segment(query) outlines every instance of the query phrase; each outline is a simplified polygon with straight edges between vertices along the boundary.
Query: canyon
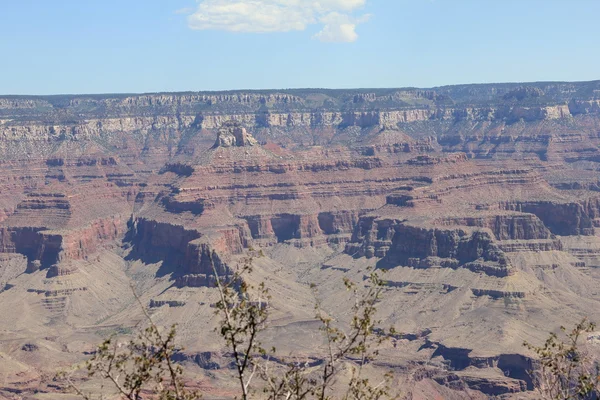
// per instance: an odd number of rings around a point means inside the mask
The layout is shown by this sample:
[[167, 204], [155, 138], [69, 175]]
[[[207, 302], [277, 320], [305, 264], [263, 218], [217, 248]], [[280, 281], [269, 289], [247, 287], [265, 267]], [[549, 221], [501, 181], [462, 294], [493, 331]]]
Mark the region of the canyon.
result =
[[176, 323], [183, 351], [178, 357], [208, 393], [227, 398], [227, 354], [214, 330], [215, 276], [229, 277], [252, 249], [259, 252], [250, 281], [265, 282], [273, 295], [266, 339], [285, 354], [319, 359], [312, 284], [326, 311], [343, 323], [351, 304], [342, 279], [363, 283], [372, 267], [385, 271], [386, 287], [377, 312], [383, 324], [403, 333], [383, 349], [373, 368], [397, 372], [411, 398], [535, 398], [528, 372], [536, 361], [522, 343], [542, 344], [548, 334], [585, 318], [600, 320], [600, 81], [464, 85], [431, 88], [338, 90], [322, 89], [102, 95], [0, 96], [0, 395], [39, 398], [64, 391], [51, 378], [56, 371], [81, 363], [108, 334], [125, 334], [145, 319], [134, 292], [161, 327]]

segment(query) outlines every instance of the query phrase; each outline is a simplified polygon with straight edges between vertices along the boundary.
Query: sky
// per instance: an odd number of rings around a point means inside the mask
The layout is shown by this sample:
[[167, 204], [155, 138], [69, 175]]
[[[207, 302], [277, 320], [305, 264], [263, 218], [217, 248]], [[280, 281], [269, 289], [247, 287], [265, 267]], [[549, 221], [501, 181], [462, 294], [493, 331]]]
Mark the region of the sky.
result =
[[126, 93], [247, 89], [399, 87], [431, 87], [450, 84], [539, 81], [579, 81], [600, 79], [600, 48], [598, 25], [600, 1], [595, 0], [14, 0], [0, 0], [0, 94]]

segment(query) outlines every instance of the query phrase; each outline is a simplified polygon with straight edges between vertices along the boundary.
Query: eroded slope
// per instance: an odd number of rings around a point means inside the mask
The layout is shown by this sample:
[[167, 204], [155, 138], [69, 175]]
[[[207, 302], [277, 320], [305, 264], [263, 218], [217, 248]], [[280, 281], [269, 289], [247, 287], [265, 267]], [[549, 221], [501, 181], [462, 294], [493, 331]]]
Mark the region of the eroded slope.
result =
[[44, 376], [85, 358], [101, 338], [114, 331], [123, 335], [144, 318], [132, 294], [130, 283], [159, 324], [180, 323], [180, 340], [187, 350], [180, 358], [193, 367], [194, 377], [212, 393], [227, 393], [227, 361], [213, 328], [216, 322], [211, 304], [215, 302], [214, 274], [229, 275], [251, 247], [265, 253], [257, 260], [253, 280], [266, 282], [273, 292], [272, 326], [264, 338], [289, 354], [320, 358], [320, 339], [313, 316], [312, 282], [330, 313], [343, 321], [349, 303], [341, 281], [346, 276], [362, 283], [369, 267], [387, 269], [388, 287], [379, 309], [382, 319], [404, 333], [384, 351], [376, 368], [397, 368], [415, 395], [452, 397], [524, 394], [532, 385], [526, 374], [532, 363], [521, 341], [540, 342], [550, 331], [586, 316], [598, 320], [600, 197], [598, 179], [600, 115], [598, 82], [455, 86], [425, 90], [300, 91], [0, 98], [0, 285], [0, 310], [4, 316], [0, 331], [0, 357], [6, 361], [0, 372], [6, 391], [58, 391]]

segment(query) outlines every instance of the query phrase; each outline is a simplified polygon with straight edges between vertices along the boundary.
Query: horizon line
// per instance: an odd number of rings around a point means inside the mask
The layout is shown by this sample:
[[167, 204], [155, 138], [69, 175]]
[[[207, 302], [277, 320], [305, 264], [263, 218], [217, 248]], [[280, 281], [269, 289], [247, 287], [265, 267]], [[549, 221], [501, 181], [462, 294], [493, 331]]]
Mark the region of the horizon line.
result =
[[304, 91], [358, 91], [381, 90], [432, 90], [452, 87], [471, 86], [517, 85], [521, 85], [528, 84], [532, 85], [549, 84], [588, 84], [600, 82], [600, 79], [592, 80], [570, 81], [522, 81], [494, 82], [480, 83], [482, 82], [450, 84], [428, 87], [407, 86], [403, 87], [361, 87], [347, 88], [307, 87], [285, 88], [232, 89], [212, 90], [151, 91], [145, 92], [108, 92], [86, 93], [67, 93], [45, 94], [0, 94], [0, 98], [33, 98], [56, 97], [83, 97], [88, 96], [93, 97], [104, 96], [108, 97], [115, 96], [129, 96], [162, 95], [197, 94], [239, 93], [283, 92]]

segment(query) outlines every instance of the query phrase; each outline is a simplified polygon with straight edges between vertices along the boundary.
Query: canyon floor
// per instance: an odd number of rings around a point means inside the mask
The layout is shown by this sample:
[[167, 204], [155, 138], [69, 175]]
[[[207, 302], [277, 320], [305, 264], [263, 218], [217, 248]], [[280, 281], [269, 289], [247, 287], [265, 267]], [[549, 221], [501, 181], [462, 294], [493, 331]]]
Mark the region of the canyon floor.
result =
[[[125, 338], [145, 322], [135, 292], [160, 327], [178, 323], [179, 360], [186, 368], [186, 377], [209, 398], [231, 398], [236, 394], [229, 357], [217, 333], [215, 274], [229, 277], [252, 248], [258, 252], [250, 282], [264, 282], [272, 294], [269, 326], [262, 339], [285, 356], [323, 358], [323, 341], [314, 312], [315, 300], [342, 325], [348, 319], [351, 302], [342, 280], [348, 278], [362, 286], [371, 269], [385, 270], [386, 286], [376, 315], [385, 327], [393, 325], [402, 335], [385, 345], [369, 373], [393, 372], [402, 396], [418, 399], [536, 398], [529, 374], [534, 359], [522, 342], [541, 344], [549, 334], [586, 318], [600, 322], [600, 82], [447, 86], [429, 89], [302, 90], [71, 96], [0, 96], [0, 396], [17, 399], [75, 398], [52, 378], [59, 370], [71, 370], [86, 360], [102, 340], [112, 334]], [[95, 382], [81, 381], [95, 390]]]

